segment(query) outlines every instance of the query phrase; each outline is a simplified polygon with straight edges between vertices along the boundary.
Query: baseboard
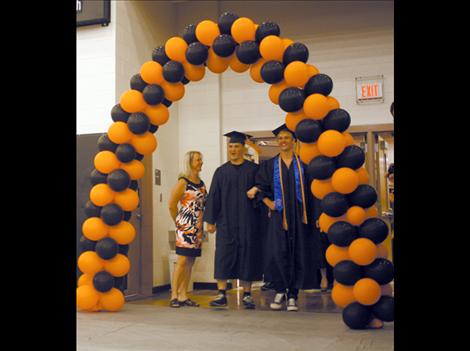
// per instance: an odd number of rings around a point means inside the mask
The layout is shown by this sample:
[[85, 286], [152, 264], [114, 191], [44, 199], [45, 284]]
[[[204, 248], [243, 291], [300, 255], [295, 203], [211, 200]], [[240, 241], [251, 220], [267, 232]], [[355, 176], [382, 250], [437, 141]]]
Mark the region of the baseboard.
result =
[[152, 288], [152, 293], [155, 294], [159, 293], [160, 292], [167, 291], [171, 289], [171, 285], [169, 284], [164, 285], [155, 287]]
[[[193, 289], [196, 290], [218, 290], [217, 285], [217, 283], [198, 282], [194, 282], [193, 285]], [[230, 283], [227, 283], [227, 289], [232, 289], [232, 283], [228, 282]]]

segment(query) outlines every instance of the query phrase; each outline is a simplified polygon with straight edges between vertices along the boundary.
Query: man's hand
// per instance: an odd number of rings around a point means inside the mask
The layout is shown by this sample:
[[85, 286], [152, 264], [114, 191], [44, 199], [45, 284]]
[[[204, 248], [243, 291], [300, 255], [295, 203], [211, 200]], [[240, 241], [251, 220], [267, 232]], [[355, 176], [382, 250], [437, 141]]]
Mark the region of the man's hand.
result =
[[254, 199], [256, 195], [256, 193], [260, 190], [256, 187], [252, 187], [248, 192], [247, 190], [247, 197], [250, 199]]
[[271, 200], [267, 198], [266, 197], [263, 201], [270, 210], [274, 211], [275, 209], [275, 205], [274, 201]]
[[216, 231], [216, 226], [213, 224], [211, 224], [207, 223], [207, 231], [212, 234], [213, 233]]

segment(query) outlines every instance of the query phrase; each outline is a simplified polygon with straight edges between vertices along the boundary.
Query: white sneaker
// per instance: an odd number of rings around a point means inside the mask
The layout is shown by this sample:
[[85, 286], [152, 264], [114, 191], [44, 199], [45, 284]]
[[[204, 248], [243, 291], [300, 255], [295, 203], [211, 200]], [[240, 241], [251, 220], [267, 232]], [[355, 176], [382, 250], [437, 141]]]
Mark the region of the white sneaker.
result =
[[273, 310], [279, 310], [282, 308], [282, 304], [285, 300], [285, 297], [286, 299], [285, 293], [276, 293], [273, 303], [270, 304], [270, 308]]
[[298, 311], [298, 307], [294, 298], [289, 298], [287, 304], [287, 311]]

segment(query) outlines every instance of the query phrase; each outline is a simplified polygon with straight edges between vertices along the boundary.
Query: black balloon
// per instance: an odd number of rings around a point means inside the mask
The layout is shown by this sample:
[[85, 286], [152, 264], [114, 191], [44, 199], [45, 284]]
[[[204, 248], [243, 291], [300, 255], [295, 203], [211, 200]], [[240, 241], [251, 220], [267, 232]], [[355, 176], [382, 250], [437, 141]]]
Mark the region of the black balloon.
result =
[[119, 253], [125, 255], [127, 255], [129, 250], [129, 245], [119, 245], [118, 252]]
[[268, 61], [262, 65], [260, 72], [262, 78], [266, 83], [271, 84], [275, 84], [283, 80], [284, 78], [284, 66], [282, 62], [276, 61], [271, 61]]
[[123, 276], [125, 277], [114, 277], [114, 287], [118, 289], [123, 292], [126, 288], [126, 277], [128, 276]]
[[185, 54], [186, 58], [188, 62], [194, 65], [200, 65], [204, 63], [207, 59], [208, 57], [208, 49], [206, 46], [199, 42], [195, 42], [190, 44], [189, 44]]
[[350, 115], [346, 110], [340, 109], [334, 109], [328, 113], [326, 117], [322, 120], [323, 126], [325, 130], [336, 130], [342, 133], [349, 128], [351, 121]]
[[321, 201], [321, 207], [322, 211], [326, 213], [328, 216], [337, 217], [341, 216], [347, 212], [348, 208], [348, 204], [346, 196], [342, 194], [335, 192], [331, 192], [324, 197]]
[[130, 177], [128, 173], [122, 169], [117, 169], [110, 173], [107, 178], [107, 182], [111, 189], [115, 191], [122, 191], [129, 187], [130, 183]]
[[118, 145], [111, 141], [108, 136], [107, 133], [105, 133], [100, 136], [97, 143], [98, 145], [98, 149], [101, 151], [108, 151], [115, 152], [116, 149]]
[[230, 34], [222, 34], [218, 36], [217, 36], [213, 42], [212, 47], [214, 51], [215, 54], [221, 57], [228, 57], [233, 54], [234, 51], [237, 44]]
[[197, 42], [198, 40], [195, 34], [196, 25], [192, 24], [190, 24], [184, 28], [183, 32], [182, 37], [186, 42], [188, 45], [194, 42]]
[[94, 241], [87, 239], [85, 236], [81, 235], [79, 245], [81, 252], [90, 251], [95, 251], [96, 241]]
[[368, 208], [374, 205], [377, 200], [377, 194], [374, 188], [369, 185], [365, 184], [360, 184], [356, 190], [348, 195], [348, 201], [351, 206], [359, 206], [363, 208]]
[[353, 169], [358, 169], [364, 164], [365, 160], [365, 154], [363, 150], [359, 147], [355, 145], [348, 145], [343, 151], [336, 159], [336, 163], [338, 168], [343, 167], [347, 167]]
[[239, 16], [233, 13], [225, 12], [219, 16], [218, 21], [218, 25], [219, 29], [222, 34], [231, 34], [231, 27], [234, 21], [238, 19], [240, 17]]
[[369, 323], [373, 319], [371, 308], [367, 307], [356, 302], [353, 302], [344, 308], [342, 315], [344, 323], [351, 329], [364, 329]]
[[138, 188], [138, 181], [135, 180], [131, 181], [131, 182], [129, 186], [129, 188], [133, 190], [137, 190]]
[[92, 185], [95, 185], [108, 182], [107, 181], [107, 175], [102, 173], [95, 169], [91, 172], [90, 179], [90, 181]]
[[311, 77], [304, 86], [304, 90], [307, 96], [317, 93], [326, 96], [330, 94], [332, 90], [333, 86], [333, 82], [331, 78], [327, 75], [319, 73]]
[[252, 64], [256, 62], [261, 56], [259, 50], [259, 46], [257, 42], [255, 41], [245, 41], [238, 45], [235, 50], [235, 53], [240, 62], [244, 63], [245, 64]]
[[381, 297], [377, 303], [372, 306], [372, 312], [374, 316], [381, 320], [385, 322], [390, 322], [394, 321], [394, 298], [389, 296], [381, 296]]
[[307, 168], [307, 173], [315, 179], [325, 180], [331, 177], [337, 168], [334, 159], [326, 156], [321, 155], [311, 160]]
[[357, 231], [355, 227], [349, 223], [344, 221], [341, 221], [334, 223], [329, 227], [327, 236], [330, 243], [334, 244], [341, 247], [346, 247], [350, 245], [357, 237]]
[[166, 63], [163, 67], [163, 76], [166, 81], [173, 83], [181, 82], [181, 81], [184, 77], [184, 68], [182, 64], [180, 62], [171, 60]]
[[115, 122], [121, 121], [126, 123], [129, 116], [131, 114], [125, 111], [124, 111], [120, 105], [119, 103], [112, 108], [111, 113], [112, 120]]
[[125, 221], [129, 221], [132, 215], [132, 212], [128, 211], [125, 211], [123, 216], [123, 220]]
[[257, 27], [255, 35], [256, 39], [256, 41], [259, 43], [266, 37], [270, 35], [280, 36], [280, 28], [276, 23], [268, 21], [266, 21]]
[[170, 59], [166, 54], [164, 48], [164, 46], [160, 46], [156, 48], [155, 48], [152, 53], [152, 60], [158, 62], [162, 66], [170, 60]]
[[341, 284], [349, 286], [353, 285], [364, 276], [362, 271], [362, 267], [349, 260], [345, 260], [336, 264], [333, 270], [334, 279]]
[[108, 225], [112, 226], [116, 225], [122, 221], [123, 217], [123, 211], [121, 207], [116, 204], [110, 204], [105, 206], [104, 206], [101, 211], [101, 217], [104, 222]]
[[149, 130], [149, 132], [154, 133], [158, 130], [159, 126], [151, 124]]
[[283, 58], [283, 62], [286, 66], [290, 63], [294, 61], [300, 61], [306, 63], [308, 59], [309, 55], [309, 53], [308, 49], [304, 44], [296, 42], [288, 46], [284, 52]]
[[144, 157], [144, 155], [137, 153], [136, 154], [135, 159], [139, 161], [141, 161]]
[[363, 222], [359, 228], [358, 232], [360, 237], [368, 238], [376, 244], [380, 244], [387, 238], [388, 232], [388, 227], [386, 223], [382, 219], [378, 218], [369, 218]]
[[370, 278], [376, 281], [380, 285], [384, 285], [390, 283], [394, 278], [394, 268], [392, 262], [384, 258], [377, 258], [370, 264], [364, 267], [363, 266], [364, 276]]
[[106, 260], [113, 258], [118, 252], [118, 245], [116, 241], [114, 239], [107, 237], [97, 242], [95, 250], [99, 257]]
[[150, 105], [156, 105], [161, 103], [164, 97], [164, 93], [163, 89], [160, 85], [152, 84], [153, 85], [148, 85], [143, 91], [143, 96], [146, 103]]
[[144, 90], [147, 85], [147, 84], [142, 78], [140, 74], [136, 74], [131, 78], [130, 83], [130, 85], [131, 89], [140, 91], [141, 92]]
[[127, 163], [135, 159], [136, 153], [135, 148], [130, 144], [120, 144], [117, 148], [115, 153], [119, 161], [122, 162]]
[[322, 127], [320, 122], [312, 119], [306, 119], [299, 122], [296, 127], [295, 132], [297, 139], [304, 143], [315, 143], [323, 131]]
[[281, 93], [279, 97], [279, 107], [286, 112], [293, 112], [297, 111], [302, 108], [304, 103], [305, 97], [304, 93], [301, 89], [293, 87], [285, 88]]
[[148, 117], [143, 113], [142, 112], [132, 113], [128, 120], [127, 124], [130, 131], [135, 134], [142, 134], [148, 131], [150, 126], [150, 121]]
[[100, 292], [104, 293], [110, 290], [114, 287], [114, 278], [109, 272], [105, 271], [101, 271], [97, 273], [96, 273], [94, 277], [93, 278], [93, 284], [94, 288]]
[[185, 77], [184, 76], [181, 82], [185, 85], [189, 83], [190, 81]]
[[87, 217], [100, 217], [101, 209], [102, 207], [97, 206], [92, 203], [91, 201], [87, 201], [87, 202], [84, 207], [84, 211]]

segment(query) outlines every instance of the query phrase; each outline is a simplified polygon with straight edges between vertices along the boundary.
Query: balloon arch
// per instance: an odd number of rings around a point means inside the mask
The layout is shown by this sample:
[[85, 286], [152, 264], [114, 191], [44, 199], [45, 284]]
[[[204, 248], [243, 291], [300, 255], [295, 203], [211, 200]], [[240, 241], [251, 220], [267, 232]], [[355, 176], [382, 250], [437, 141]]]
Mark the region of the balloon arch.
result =
[[98, 141], [99, 150], [94, 159], [95, 168], [91, 175], [92, 188], [85, 209], [87, 217], [82, 226], [81, 248], [82, 252], [78, 259], [78, 267], [83, 273], [78, 280], [77, 303], [78, 310], [95, 311], [119, 311], [124, 304], [124, 296], [119, 287], [130, 268], [127, 251], [137, 232], [129, 221], [131, 214], [138, 206], [137, 180], [144, 175], [143, 157], [152, 154], [158, 146], [154, 133], [169, 120], [168, 106], [184, 97], [186, 83], [202, 80], [207, 69], [215, 73], [222, 73], [229, 68], [239, 73], [247, 71], [255, 82], [270, 84], [268, 94], [270, 101], [287, 113], [285, 120], [287, 127], [296, 133], [300, 142], [299, 154], [312, 176], [311, 191], [321, 202], [322, 212], [319, 219], [320, 229], [327, 234], [331, 243], [326, 252], [326, 259], [334, 269], [335, 282], [331, 295], [335, 304], [343, 309], [343, 320], [352, 329], [364, 328], [373, 317], [385, 321], [394, 321], [391, 283], [394, 274], [393, 265], [387, 258], [387, 250], [383, 242], [388, 236], [388, 226], [378, 216], [376, 207], [377, 195], [373, 187], [368, 185], [368, 173], [364, 167], [365, 155], [361, 148], [354, 145], [353, 138], [347, 131], [350, 124], [350, 116], [330, 94], [333, 86], [332, 79], [307, 62], [310, 53], [305, 45], [280, 36], [280, 27], [269, 20], [259, 25], [248, 18], [225, 12], [216, 21], [206, 20], [186, 26], [182, 35], [169, 38], [165, 44], [153, 50], [152, 59], [141, 66], [140, 73], [133, 76], [130, 81], [131, 89], [123, 93], [118, 104], [112, 108], [111, 115], [114, 122]]

